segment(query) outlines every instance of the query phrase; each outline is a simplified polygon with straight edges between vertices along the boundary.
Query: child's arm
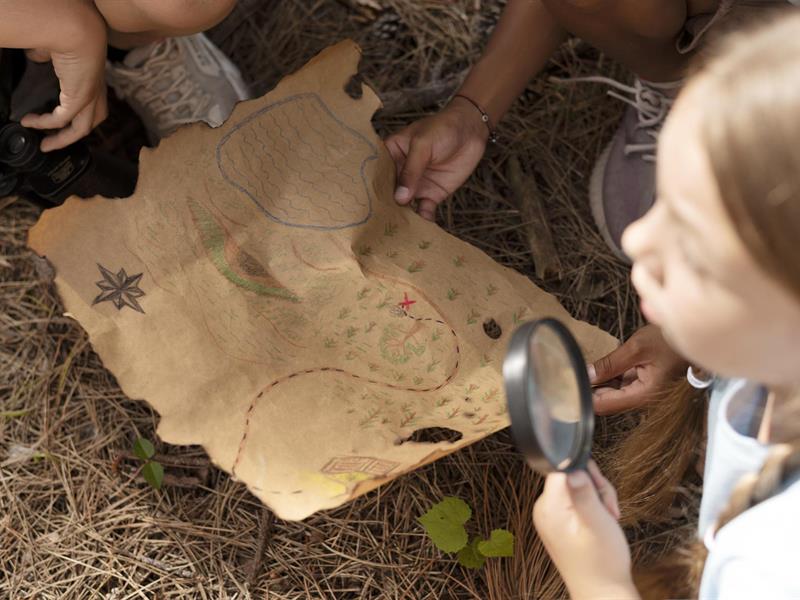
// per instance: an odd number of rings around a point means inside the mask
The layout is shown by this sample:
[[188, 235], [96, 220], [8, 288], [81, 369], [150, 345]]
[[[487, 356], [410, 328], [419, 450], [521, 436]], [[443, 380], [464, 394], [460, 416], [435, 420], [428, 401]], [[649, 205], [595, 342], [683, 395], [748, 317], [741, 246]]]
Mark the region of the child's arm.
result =
[[528, 83], [544, 66], [551, 55], [566, 38], [567, 34], [555, 20], [540, 0], [510, 0], [489, 40], [483, 55], [470, 71], [458, 93], [466, 96], [474, 101], [485, 110], [494, 126], [499, 122]]
[[40, 129], [61, 130], [42, 141], [42, 150], [47, 151], [63, 147], [88, 134], [107, 115], [105, 79], [104, 74], [106, 50], [106, 25], [92, 2], [87, 0], [0, 0], [0, 47], [26, 49], [33, 60], [52, 60], [60, 85], [59, 105], [52, 113], [44, 115], [26, 115], [21, 121], [24, 126]]
[[533, 512], [535, 526], [551, 558], [558, 569], [573, 600], [608, 598], [619, 600], [638, 599], [639, 595], [632, 581], [630, 552], [623, 532], [617, 521], [619, 514], [615, 490], [600, 472], [594, 462], [589, 463], [589, 472], [555, 473], [548, 475], [542, 495], [537, 499]]
[[[389, 137], [386, 144], [396, 163], [398, 174], [398, 187], [394, 197], [403, 205], [415, 198], [420, 198], [419, 213], [432, 220], [435, 206], [458, 188], [473, 171], [484, 152], [489, 132], [478, 109], [464, 98], [455, 98], [438, 114], [413, 123], [400, 132]], [[472, 69], [458, 92], [479, 105], [487, 113], [492, 128], [496, 125], [528, 82], [543, 66], [551, 54], [566, 37], [566, 33], [555, 21], [540, 0], [510, 0], [482, 56]]]

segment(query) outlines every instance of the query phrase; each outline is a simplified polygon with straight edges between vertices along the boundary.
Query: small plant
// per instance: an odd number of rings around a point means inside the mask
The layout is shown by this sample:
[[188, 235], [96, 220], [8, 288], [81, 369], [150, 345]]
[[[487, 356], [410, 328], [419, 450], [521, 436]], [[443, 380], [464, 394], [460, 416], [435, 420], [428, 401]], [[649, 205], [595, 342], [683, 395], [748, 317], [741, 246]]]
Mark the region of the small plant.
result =
[[400, 422], [400, 427], [405, 427], [413, 425], [417, 420], [417, 413], [412, 408], [410, 404], [404, 404], [401, 408], [403, 416]]
[[372, 250], [371, 246], [367, 245], [361, 245], [358, 249], [358, 253], [360, 256], [364, 256], [366, 257], [371, 255], [372, 254]]
[[155, 449], [152, 443], [145, 438], [140, 437], [135, 442], [133, 448], [133, 452], [143, 463], [140, 470], [145, 480], [153, 489], [160, 490], [163, 482], [164, 472], [163, 466], [158, 462], [152, 459], [155, 454]]
[[516, 325], [520, 323], [525, 316], [527, 312], [527, 307], [523, 307], [514, 312], [513, 317], [513, 323]]
[[421, 241], [418, 245], [418, 247], [422, 250], [424, 250], [430, 247], [431, 246], [431, 242], [429, 241]]
[[360, 290], [357, 294], [357, 298], [359, 301], [364, 299], [368, 294], [370, 292], [370, 288], [366, 287]]
[[498, 289], [495, 285], [491, 284], [489, 284], [486, 289], [486, 292], [487, 296], [492, 296], [496, 293], [497, 293]]
[[481, 402], [485, 403], [489, 403], [498, 401], [500, 397], [500, 392], [498, 388], [491, 388], [488, 392], [484, 393], [481, 398]]
[[421, 271], [425, 265], [424, 261], [413, 261], [408, 265], [407, 270], [410, 273], [415, 273]]
[[391, 259], [393, 259], [397, 257], [398, 256], [398, 252], [394, 250], [390, 250], [386, 252], [386, 256]]
[[465, 524], [470, 520], [472, 513], [470, 506], [463, 500], [453, 497], [446, 497], [432, 507], [417, 520], [423, 527], [437, 548], [447, 553], [457, 553], [458, 562], [466, 568], [477, 569], [483, 566], [487, 558], [513, 556], [514, 548], [514, 535], [505, 529], [496, 529], [491, 532], [489, 539], [483, 541], [480, 536], [475, 536], [470, 540]]
[[447, 292], [447, 294], [448, 300], [452, 301], [456, 299], [460, 294], [457, 290], [453, 288], [449, 288]]
[[329, 337], [326, 337], [323, 342], [325, 348], [335, 348], [337, 344], [335, 340]]
[[416, 376], [413, 378], [413, 382], [415, 386], [419, 386], [423, 382], [423, 378], [418, 376]]
[[398, 225], [391, 223], [387, 223], [385, 226], [384, 231], [384, 235], [390, 237], [394, 236], [397, 233], [398, 229]]
[[376, 408], [373, 408], [368, 411], [367, 416], [359, 421], [359, 426], [363, 428], [370, 427], [376, 423], [379, 419], [380, 409]]
[[338, 317], [338, 319], [342, 320], [350, 316], [351, 312], [351, 309], [345, 307], [340, 310]]
[[468, 315], [467, 316], [467, 325], [471, 325], [475, 324], [480, 317], [480, 315], [475, 309], [471, 309]]
[[348, 326], [345, 333], [347, 338], [352, 338], [356, 335], [358, 331], [356, 327], [354, 326]]
[[455, 256], [457, 257], [453, 258], [453, 262], [454, 266], [458, 267], [462, 267], [465, 263], [465, 258], [462, 256]]
[[438, 341], [441, 337], [441, 332], [437, 329], [435, 330], [434, 330], [431, 336], [431, 341], [434, 342]]

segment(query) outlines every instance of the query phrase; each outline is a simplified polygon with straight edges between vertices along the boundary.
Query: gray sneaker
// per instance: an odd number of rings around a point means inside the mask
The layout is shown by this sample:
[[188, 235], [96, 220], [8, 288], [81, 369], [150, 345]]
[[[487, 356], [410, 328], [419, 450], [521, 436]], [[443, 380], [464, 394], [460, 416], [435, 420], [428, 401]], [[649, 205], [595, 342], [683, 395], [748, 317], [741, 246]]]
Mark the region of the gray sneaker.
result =
[[658, 135], [682, 82], [652, 83], [636, 78], [631, 87], [610, 79], [600, 77], [586, 79], [609, 84], [615, 89], [608, 91], [610, 95], [628, 104], [619, 128], [596, 162], [591, 177], [589, 191], [590, 205], [595, 222], [607, 245], [622, 260], [629, 262], [621, 247], [621, 237], [626, 227], [645, 214], [655, 201], [655, 161]]
[[107, 63], [107, 80], [119, 98], [126, 100], [143, 121], [151, 142], [155, 143], [182, 125], [203, 120], [213, 127], [221, 125], [230, 114], [236, 103], [252, 97], [238, 69], [203, 33], [189, 36], [166, 39], [129, 52], [123, 63]]

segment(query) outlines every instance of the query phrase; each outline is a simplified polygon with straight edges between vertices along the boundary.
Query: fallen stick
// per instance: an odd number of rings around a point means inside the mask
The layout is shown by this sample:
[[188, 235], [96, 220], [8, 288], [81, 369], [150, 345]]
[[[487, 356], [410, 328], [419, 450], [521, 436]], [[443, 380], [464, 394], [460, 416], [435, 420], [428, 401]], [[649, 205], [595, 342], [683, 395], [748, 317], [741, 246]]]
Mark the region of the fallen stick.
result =
[[252, 589], [256, 583], [263, 566], [264, 553], [269, 541], [274, 517], [272, 513], [267, 507], [263, 507], [259, 527], [256, 552], [250, 567], [247, 580], [248, 589]]
[[421, 86], [412, 88], [406, 88], [382, 94], [381, 99], [383, 106], [380, 111], [381, 117], [388, 117], [412, 110], [417, 110], [435, 105], [453, 94], [465, 76], [467, 71], [465, 70], [457, 74], [443, 79], [435, 80]]
[[513, 155], [507, 159], [507, 178], [510, 186], [524, 226], [528, 243], [533, 260], [537, 277], [543, 279], [549, 274], [556, 275], [560, 281], [562, 274], [562, 266], [554, 244], [551, 230], [547, 220], [540, 192], [534, 178], [524, 173], [517, 157]]

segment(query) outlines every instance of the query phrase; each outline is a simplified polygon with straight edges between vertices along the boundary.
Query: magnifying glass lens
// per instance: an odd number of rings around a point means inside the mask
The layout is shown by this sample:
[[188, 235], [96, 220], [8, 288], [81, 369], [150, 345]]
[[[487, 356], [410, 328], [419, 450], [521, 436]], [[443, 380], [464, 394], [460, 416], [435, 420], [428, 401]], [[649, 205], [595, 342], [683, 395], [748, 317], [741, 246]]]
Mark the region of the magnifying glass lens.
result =
[[573, 363], [561, 338], [553, 328], [544, 326], [536, 328], [529, 339], [529, 370], [530, 410], [533, 417], [533, 426], [541, 448], [549, 462], [557, 469], [567, 468], [575, 455], [576, 445], [580, 437], [581, 415], [581, 394]]
[[533, 468], [544, 472], [585, 468], [590, 454], [594, 423], [591, 389], [584, 360], [579, 345], [564, 324], [551, 317], [523, 324], [513, 334], [503, 367], [507, 400], [513, 434], [518, 447]]

